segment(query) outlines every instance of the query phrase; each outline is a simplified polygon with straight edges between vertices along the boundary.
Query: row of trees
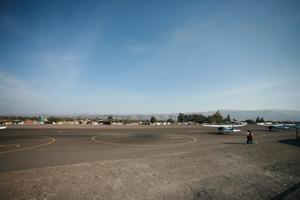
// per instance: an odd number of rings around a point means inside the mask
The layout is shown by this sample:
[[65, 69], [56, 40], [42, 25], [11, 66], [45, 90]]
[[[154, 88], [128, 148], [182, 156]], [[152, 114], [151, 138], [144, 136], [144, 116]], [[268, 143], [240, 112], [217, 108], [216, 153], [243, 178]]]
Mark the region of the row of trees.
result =
[[218, 123], [216, 124], [223, 123], [229, 123], [231, 122], [231, 118], [228, 114], [226, 118], [223, 118], [223, 117], [219, 111], [218, 111], [212, 115], [204, 116], [206, 115], [200, 114], [189, 114], [179, 113], [178, 118], [178, 122], [187, 122], [204, 123]]
[[[218, 111], [212, 115], [204, 116], [206, 115], [200, 114], [189, 114], [179, 113], [178, 118], [178, 122], [186, 122], [205, 123], [215, 123], [217, 124], [226, 123], [224, 124], [229, 123], [233, 121], [237, 121], [235, 119], [231, 120], [231, 118], [229, 114], [228, 114], [226, 118], [223, 118], [223, 117], [219, 111]], [[244, 120], [249, 124], [260, 123], [265, 122], [264, 118], [258, 116], [255, 121], [250, 119]]]
[[256, 123], [261, 123], [265, 122], [264, 118], [262, 116], [260, 119], [259, 115], [256, 119]]

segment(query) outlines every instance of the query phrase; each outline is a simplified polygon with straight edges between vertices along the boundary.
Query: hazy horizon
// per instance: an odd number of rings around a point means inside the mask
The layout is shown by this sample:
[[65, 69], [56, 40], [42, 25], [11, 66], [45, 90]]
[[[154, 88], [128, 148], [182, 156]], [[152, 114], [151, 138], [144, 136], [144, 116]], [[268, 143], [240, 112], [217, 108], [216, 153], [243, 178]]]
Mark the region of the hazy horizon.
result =
[[300, 72], [300, 24], [299, 1], [289, 0], [241, 1], [237, 0], [227, 1], [137, 1], [133, 0], [125, 1], [33, 1], [4, 0], [0, 2], [0, 113], [11, 114], [54, 113], [58, 114], [73, 113], [109, 113], [113, 114], [197, 112], [232, 108], [236, 110], [268, 110], [276, 108], [282, 110], [300, 110], [299, 76]]
[[213, 113], [218, 111], [225, 112], [270, 112], [268, 111], [275, 112], [290, 112], [299, 113], [300, 115], [300, 110], [277, 109], [263, 109], [251, 110], [247, 109], [243, 110], [239, 109], [218, 109], [216, 110], [205, 110], [199, 111], [201, 110], [196, 111], [186, 112], [182, 111], [178, 112], [171, 112], [165, 113], [161, 112], [145, 113], [118, 113], [103, 113], [89, 112], [75, 113], [77, 112], [71, 113], [42, 113], [44, 112], [36, 113], [29, 113], [25, 114], [11, 113], [13, 114], [0, 113], [0, 116], [40, 116], [38, 115], [45, 116], [81, 116], [79, 115], [86, 116], [104, 116], [108, 115], [119, 116], [142, 115], [171, 115], [181, 113], [189, 114], [196, 113]]

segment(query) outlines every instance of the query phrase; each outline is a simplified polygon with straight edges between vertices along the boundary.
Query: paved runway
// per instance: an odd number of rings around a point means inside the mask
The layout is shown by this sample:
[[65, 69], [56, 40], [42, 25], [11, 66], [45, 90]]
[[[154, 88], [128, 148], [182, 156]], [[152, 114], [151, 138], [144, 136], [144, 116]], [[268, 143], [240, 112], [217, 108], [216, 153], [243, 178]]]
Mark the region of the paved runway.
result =
[[[289, 130], [270, 132], [261, 127], [253, 126], [242, 127], [242, 132], [229, 135], [219, 135], [215, 128], [185, 126], [155, 127], [146, 126], [142, 127], [101, 127], [83, 126], [79, 127], [43, 126], [37, 128], [19, 127], [0, 130], [0, 199], [142, 199], [146, 196], [150, 199], [199, 199], [199, 193], [205, 199], [266, 199], [288, 197], [296, 200], [300, 193], [299, 188], [299, 140], [295, 140], [295, 130]], [[254, 130], [254, 139], [259, 144], [247, 145], [245, 136], [247, 128]]]
[[82, 128], [74, 129], [69, 129], [57, 127], [48, 129], [42, 128], [9, 128], [0, 131], [0, 173], [10, 171], [60, 165], [71, 164], [93, 161], [144, 157], [148, 155], [182, 152], [219, 144], [238, 143], [244, 142], [244, 132], [232, 135], [217, 135], [215, 129], [200, 127], [152, 128], [151, 127], [139, 128], [100, 128], [96, 129], [92, 128], [86, 129]]

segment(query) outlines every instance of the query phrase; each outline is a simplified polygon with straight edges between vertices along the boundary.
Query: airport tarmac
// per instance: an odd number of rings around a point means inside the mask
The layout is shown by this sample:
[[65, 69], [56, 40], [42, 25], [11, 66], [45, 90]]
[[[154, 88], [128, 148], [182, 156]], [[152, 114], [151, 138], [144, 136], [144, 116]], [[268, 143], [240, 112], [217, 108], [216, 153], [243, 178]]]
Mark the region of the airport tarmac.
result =
[[52, 166], [102, 160], [109, 160], [129, 158], [139, 158], [150, 155], [172, 152], [180, 152], [193, 149], [200, 145], [209, 145], [217, 142], [221, 143], [234, 138], [229, 138], [223, 135], [217, 135], [215, 129], [203, 128], [199, 129], [199, 127], [182, 128], [178, 127], [174, 128], [145, 127], [127, 128], [122, 129], [118, 127], [113, 128], [109, 127], [106, 128], [84, 127], [79, 128], [57, 127], [51, 128], [37, 128], [27, 127], [23, 129], [17, 128], [9, 128], [1, 131], [0, 140], [0, 162], [1, 160], [0, 172], [34, 168]]
[[[47, 126], [42, 128], [24, 127], [11, 127], [0, 131], [0, 199], [7, 199], [123, 199], [229, 199], [266, 199], [283, 197], [290, 199], [299, 198], [300, 176], [299, 141], [295, 140], [295, 130], [272, 132], [267, 131], [263, 128], [254, 126], [243, 127], [242, 132], [229, 135], [219, 135], [215, 128], [181, 126], [161, 127], [102, 127], [98, 128], [82, 126], [77, 128], [58, 126]], [[245, 135], [247, 129], [254, 130], [256, 145], [247, 145]]]

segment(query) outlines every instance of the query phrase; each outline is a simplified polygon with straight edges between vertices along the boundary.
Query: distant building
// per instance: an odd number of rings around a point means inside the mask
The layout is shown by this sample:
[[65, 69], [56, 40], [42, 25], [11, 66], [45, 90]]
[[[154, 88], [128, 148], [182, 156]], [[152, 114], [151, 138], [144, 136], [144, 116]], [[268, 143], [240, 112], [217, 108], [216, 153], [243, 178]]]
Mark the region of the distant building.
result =
[[92, 125], [98, 125], [98, 122], [94, 121], [92, 121]]
[[156, 122], [154, 123], [149, 124], [152, 125], [159, 126], [163, 124], [160, 122]]
[[117, 126], [123, 125], [123, 122], [114, 122], [110, 125], [119, 125]]
[[15, 120], [14, 119], [13, 124], [19, 125], [20, 123], [20, 125], [24, 123], [22, 120]]
[[12, 125], [12, 122], [11, 121], [7, 121], [6, 120], [5, 125]]
[[131, 126], [140, 125], [142, 124], [135, 122], [131, 122], [133, 123], [127, 123], [125, 124], [130, 126], [133, 125]]
[[26, 125], [34, 125], [40, 123], [38, 121], [34, 120], [25, 120], [23, 124]]
[[73, 121], [64, 121], [63, 124], [68, 125], [74, 125], [76, 121], [75, 122]]

